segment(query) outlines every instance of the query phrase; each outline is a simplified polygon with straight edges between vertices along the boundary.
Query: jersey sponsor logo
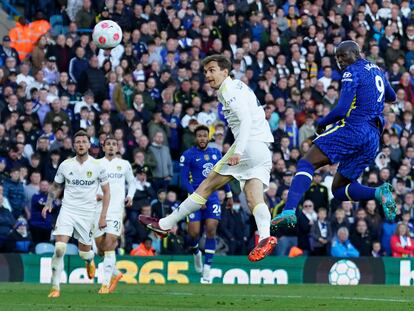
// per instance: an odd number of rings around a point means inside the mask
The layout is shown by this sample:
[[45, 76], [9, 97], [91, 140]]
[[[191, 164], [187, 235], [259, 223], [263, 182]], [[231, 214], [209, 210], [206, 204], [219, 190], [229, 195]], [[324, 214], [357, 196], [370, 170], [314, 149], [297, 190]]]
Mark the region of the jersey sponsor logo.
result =
[[121, 173], [108, 173], [108, 178], [115, 179], [121, 179], [123, 176], [123, 174]]
[[212, 170], [214, 166], [212, 163], [205, 163], [203, 166], [202, 176], [207, 177]]
[[204, 157], [205, 160], [208, 161], [209, 161], [210, 158], [208, 154], [205, 154]]
[[236, 99], [237, 98], [233, 97], [231, 98], [226, 101], [224, 101], [224, 107], [227, 108], [229, 108], [225, 106], [228, 106], [232, 103], [236, 101]]
[[343, 75], [342, 80], [340, 81], [345, 82], [351, 82], [353, 81], [352, 76], [353, 75], [349, 72], [345, 72]]
[[89, 186], [94, 184], [95, 182], [95, 180], [85, 180], [77, 179], [73, 179], [67, 182], [70, 183], [68, 184], [79, 186]]
[[92, 171], [87, 171], [86, 174], [87, 177], [90, 178], [92, 177]]

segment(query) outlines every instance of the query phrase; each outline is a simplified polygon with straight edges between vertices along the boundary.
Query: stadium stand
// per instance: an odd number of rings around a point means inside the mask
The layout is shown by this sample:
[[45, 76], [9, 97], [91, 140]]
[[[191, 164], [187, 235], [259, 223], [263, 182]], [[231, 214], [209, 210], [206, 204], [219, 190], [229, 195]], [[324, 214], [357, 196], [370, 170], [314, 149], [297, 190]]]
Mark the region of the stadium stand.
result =
[[[91, 155], [102, 157], [101, 143], [106, 134], [113, 133], [119, 143], [120, 155], [132, 163], [137, 179], [133, 207], [128, 209], [119, 251], [129, 253], [148, 238], [148, 233], [136, 220], [140, 212], [159, 217], [171, 212], [187, 194], [180, 189], [178, 160], [182, 152], [193, 144], [194, 129], [199, 123], [211, 127], [211, 144], [225, 153], [233, 141], [213, 92], [203, 79], [200, 62], [207, 55], [221, 53], [232, 59], [234, 76], [249, 85], [261, 102], [274, 135], [272, 183], [265, 196], [273, 217], [282, 210], [298, 159], [309, 149], [315, 129], [314, 122], [329, 112], [338, 102], [341, 76], [334, 57], [334, 47], [343, 40], [352, 39], [359, 43], [365, 57], [384, 69], [397, 94], [397, 101], [384, 108], [386, 123], [378, 156], [359, 179], [366, 185], [377, 186], [387, 181], [393, 184], [398, 205], [396, 223], [387, 223], [375, 202], [336, 202], [330, 190], [336, 166], [328, 166], [319, 171], [301, 206], [297, 230], [281, 232], [277, 255], [289, 255], [291, 248], [308, 255], [330, 255], [333, 240], [338, 254], [342, 243], [352, 243], [358, 253], [370, 256], [412, 256], [414, 229], [414, 133], [413, 116], [414, 94], [414, 2], [405, 0], [382, 1], [338, 0], [227, 0], [208, 1], [198, 0], [122, 0], [108, 1], [100, 0], [58, 1], [17, 1], [18, 10], [8, 4], [7, 11], [14, 15], [24, 11], [0, 46], [0, 194], [0, 251], [51, 252], [44, 244], [52, 242], [50, 232], [57, 213], [44, 221], [38, 216], [45, 197], [38, 193], [41, 181], [52, 181], [58, 164], [72, 155], [71, 134], [79, 128], [85, 128], [91, 136]], [[218, 233], [224, 254], [247, 254], [257, 240], [254, 219], [249, 215], [245, 200], [237, 184], [231, 184], [237, 203], [234, 211], [224, 211]], [[111, 18], [123, 27], [123, 43], [110, 52], [97, 49], [90, 36], [94, 23]], [[176, 235], [160, 241], [156, 236], [149, 235], [158, 253], [176, 254], [187, 251], [186, 225], [183, 221], [176, 230]], [[349, 231], [349, 239], [336, 236], [338, 231]], [[171, 165], [159, 160], [166, 155], [171, 159]], [[395, 246], [402, 244], [411, 250], [405, 252]], [[161, 134], [158, 145], [153, 139]]]

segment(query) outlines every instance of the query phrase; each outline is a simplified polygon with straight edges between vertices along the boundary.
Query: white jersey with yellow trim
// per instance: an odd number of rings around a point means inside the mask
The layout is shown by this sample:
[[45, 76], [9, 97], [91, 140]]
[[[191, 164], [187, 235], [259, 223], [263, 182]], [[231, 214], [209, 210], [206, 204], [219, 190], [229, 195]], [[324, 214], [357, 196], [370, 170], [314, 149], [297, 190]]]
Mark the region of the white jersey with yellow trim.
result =
[[64, 194], [62, 202], [62, 209], [71, 214], [87, 217], [94, 217], [96, 210], [96, 197], [98, 189], [103, 185], [108, 183], [107, 173], [105, 167], [97, 160], [90, 156], [88, 158], [82, 165], [75, 157], [63, 161], [58, 168], [54, 181], [60, 184], [64, 184]]
[[253, 91], [244, 83], [238, 79], [233, 80], [231, 77], [227, 77], [221, 85], [218, 91], [218, 99], [223, 105], [223, 113], [235, 138], [235, 148], [234, 152], [241, 155], [243, 154], [249, 141], [256, 141], [270, 143], [274, 141], [274, 139], [269, 125], [265, 117], [264, 111]]
[[[128, 187], [128, 192], [127, 196], [133, 198], [135, 192], [134, 179], [135, 179], [133, 174], [131, 165], [128, 161], [121, 159], [117, 157], [109, 161], [106, 157], [103, 158], [99, 159], [101, 165], [105, 167], [107, 174], [110, 187], [110, 201], [108, 210], [107, 215], [107, 219], [122, 219], [123, 214], [124, 210], [124, 202], [126, 194], [125, 188], [127, 183]], [[99, 214], [102, 207], [102, 200], [98, 204], [98, 212]], [[101, 190], [98, 190], [98, 194], [102, 194]]]

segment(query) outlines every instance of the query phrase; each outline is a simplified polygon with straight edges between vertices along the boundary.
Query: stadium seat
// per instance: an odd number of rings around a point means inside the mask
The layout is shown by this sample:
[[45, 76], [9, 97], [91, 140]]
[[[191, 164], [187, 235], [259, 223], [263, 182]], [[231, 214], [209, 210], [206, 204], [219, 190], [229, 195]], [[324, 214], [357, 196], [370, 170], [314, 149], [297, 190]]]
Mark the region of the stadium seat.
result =
[[69, 243], [67, 245], [66, 251], [66, 255], [78, 255], [78, 247], [76, 245]]
[[50, 243], [38, 243], [35, 248], [35, 253], [39, 255], [46, 254], [53, 254], [54, 252], [54, 245]]
[[67, 30], [67, 27], [63, 26], [63, 19], [62, 15], [55, 15], [51, 16], [49, 21], [51, 26], [51, 32], [52, 36], [56, 36], [60, 34], [65, 34]]

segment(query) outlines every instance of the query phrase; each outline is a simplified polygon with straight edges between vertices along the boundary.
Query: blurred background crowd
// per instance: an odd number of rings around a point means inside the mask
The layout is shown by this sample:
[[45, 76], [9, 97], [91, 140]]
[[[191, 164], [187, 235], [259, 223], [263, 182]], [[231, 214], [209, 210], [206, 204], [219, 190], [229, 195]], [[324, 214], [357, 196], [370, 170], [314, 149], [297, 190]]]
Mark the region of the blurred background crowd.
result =
[[[54, 214], [45, 220], [39, 216], [59, 163], [73, 155], [71, 135], [80, 128], [86, 129], [91, 138], [91, 155], [102, 158], [101, 142], [111, 132], [118, 141], [119, 156], [130, 161], [136, 176], [136, 191], [132, 207], [126, 209], [123, 234], [119, 246], [119, 253], [128, 253], [143, 244], [150, 254], [180, 254], [188, 252], [185, 221], [173, 230], [176, 234], [162, 240], [148, 233], [136, 220], [139, 213], [161, 217], [171, 212], [187, 194], [180, 186], [178, 161], [182, 152], [194, 144], [194, 128], [201, 123], [210, 127], [211, 144], [224, 154], [233, 142], [214, 92], [204, 80], [200, 62], [205, 56], [218, 53], [228, 56], [233, 62], [232, 76], [245, 82], [256, 94], [264, 109], [275, 139], [271, 147], [273, 164], [270, 187], [264, 195], [273, 216], [282, 211], [298, 159], [311, 147], [317, 119], [329, 113], [338, 102], [341, 75], [334, 57], [335, 46], [343, 40], [352, 39], [359, 43], [365, 57], [383, 69], [397, 94], [397, 101], [386, 105], [384, 111], [386, 121], [381, 147], [375, 161], [360, 178], [365, 185], [376, 186], [388, 181], [394, 186], [398, 209], [395, 223], [386, 222], [376, 202], [337, 202], [330, 191], [336, 166], [327, 166], [316, 173], [313, 183], [297, 212], [299, 220], [297, 229], [280, 232], [276, 255], [361, 256], [414, 256], [414, 194], [413, 190], [414, 140], [413, 112], [414, 96], [414, 1], [334, 0], [279, 0], [218, 0], [212, 1], [192, 0], [43, 0], [19, 2], [10, 2], [23, 12], [15, 27], [1, 40], [0, 56], [0, 252], [35, 252], [38, 243], [50, 242], [53, 223], [59, 208], [58, 203]], [[231, 185], [236, 202], [232, 210], [225, 209], [225, 193], [219, 192], [223, 206], [216, 254], [244, 255], [254, 246], [256, 226], [237, 183]], [[93, 25], [104, 19], [115, 20], [123, 29], [123, 43], [110, 51], [99, 50], [91, 39]]]

